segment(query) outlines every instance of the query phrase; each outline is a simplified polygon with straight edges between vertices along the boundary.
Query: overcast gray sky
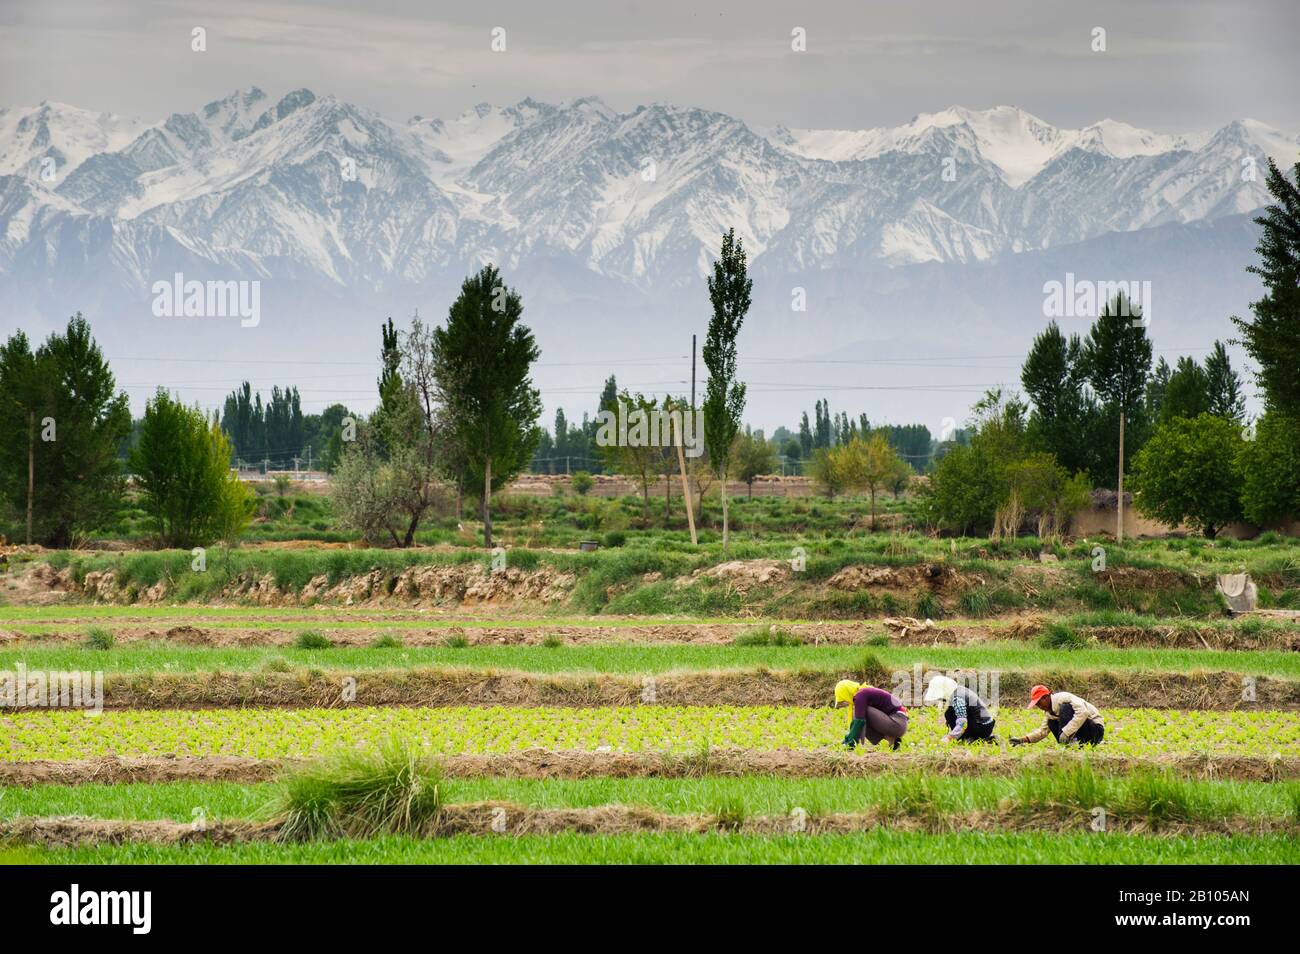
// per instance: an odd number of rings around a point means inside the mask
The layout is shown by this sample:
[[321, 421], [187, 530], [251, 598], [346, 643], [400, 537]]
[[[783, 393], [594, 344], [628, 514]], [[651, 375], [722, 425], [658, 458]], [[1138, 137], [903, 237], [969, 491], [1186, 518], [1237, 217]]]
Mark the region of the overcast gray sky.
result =
[[[1295, 39], [1300, 35], [1300, 0], [1256, 0], [1234, 3], [1199, 0], [1131, 0], [1094, 2], [938, 0], [775, 3], [768, 0], [634, 0], [446, 3], [397, 0], [285, 2], [156, 0], [7, 0], [0, 9], [0, 104], [31, 105], [46, 99], [149, 118], [193, 109], [238, 87], [259, 85], [273, 96], [301, 85], [373, 108], [392, 118], [456, 115], [475, 102], [512, 103], [526, 96], [552, 101], [595, 93], [620, 110], [656, 100], [714, 108], [759, 125], [856, 128], [903, 123], [913, 115], [957, 104], [978, 108], [1004, 103], [1020, 106], [1057, 125], [1077, 126], [1108, 117], [1167, 132], [1212, 129], [1233, 118], [1253, 117], [1292, 131], [1300, 128]], [[207, 52], [190, 52], [190, 30], [199, 25], [207, 30]], [[790, 39], [794, 27], [806, 29], [807, 53], [792, 53]], [[506, 53], [489, 50], [493, 27], [506, 29]], [[1107, 52], [1091, 52], [1093, 27], [1106, 28]]]

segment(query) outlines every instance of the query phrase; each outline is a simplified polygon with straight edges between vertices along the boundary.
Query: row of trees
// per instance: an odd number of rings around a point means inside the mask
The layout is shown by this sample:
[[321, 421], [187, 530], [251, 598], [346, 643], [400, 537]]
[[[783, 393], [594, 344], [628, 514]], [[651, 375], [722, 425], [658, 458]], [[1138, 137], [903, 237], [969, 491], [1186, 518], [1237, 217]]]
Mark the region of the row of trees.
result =
[[229, 472], [231, 445], [219, 425], [196, 407], [185, 407], [161, 390], [148, 404], [144, 417], [133, 430], [126, 393], [117, 391], [115, 379], [83, 316], [76, 314], [62, 333], [55, 333], [34, 352], [24, 332], [15, 332], [0, 349], [0, 405], [18, 426], [0, 429], [0, 497], [10, 515], [23, 514], [27, 540], [58, 547], [72, 546], [113, 519], [125, 504], [126, 480], [120, 454], [128, 450], [128, 466], [135, 475], [141, 502], [164, 546], [193, 546], [238, 536], [253, 511], [252, 493]]
[[1172, 367], [1163, 359], [1152, 368], [1152, 348], [1144, 324], [1121, 297], [1108, 302], [1085, 338], [1064, 336], [1054, 322], [1033, 342], [1020, 379], [1031, 404], [993, 391], [976, 405], [969, 445], [953, 448], [938, 462], [924, 501], [931, 523], [960, 532], [1014, 533], [1025, 518], [1038, 516], [1040, 535], [1058, 532], [1063, 518], [1086, 502], [1089, 486], [1115, 487], [1119, 476], [1120, 418], [1123, 414], [1126, 462], [1139, 511], [1171, 525], [1190, 524], [1212, 538], [1228, 523], [1243, 519], [1265, 526], [1300, 516], [1300, 191], [1271, 162], [1267, 184], [1275, 201], [1256, 222], [1261, 228], [1260, 263], [1247, 269], [1263, 279], [1264, 297], [1251, 304], [1252, 318], [1233, 317], [1245, 349], [1255, 363], [1265, 414], [1247, 429], [1242, 385], [1222, 343], [1216, 341], [1203, 363], [1183, 356]]
[[268, 463], [273, 469], [291, 469], [295, 464], [319, 466], [331, 471], [341, 455], [343, 420], [356, 417], [343, 405], [335, 402], [319, 414], [303, 414], [297, 387], [273, 387], [269, 398], [264, 404], [260, 392], [254, 392], [249, 382], [245, 381], [225, 398], [219, 422], [232, 443], [232, 462], [241, 462], [246, 467], [254, 467]]
[[1274, 201], [1256, 221], [1262, 232], [1256, 249], [1261, 261], [1247, 270], [1261, 277], [1265, 294], [1251, 305], [1251, 318], [1233, 317], [1244, 347], [1258, 367], [1256, 377], [1265, 411], [1248, 436], [1241, 429], [1242, 403], [1218, 347], [1203, 369], [1182, 361], [1170, 376], [1164, 390], [1164, 412], [1156, 432], [1134, 461], [1134, 485], [1139, 509], [1169, 524], [1188, 523], [1212, 538], [1224, 525], [1243, 519], [1262, 526], [1300, 517], [1300, 193], [1294, 180], [1300, 180], [1300, 162], [1289, 181], [1271, 160], [1267, 184]]

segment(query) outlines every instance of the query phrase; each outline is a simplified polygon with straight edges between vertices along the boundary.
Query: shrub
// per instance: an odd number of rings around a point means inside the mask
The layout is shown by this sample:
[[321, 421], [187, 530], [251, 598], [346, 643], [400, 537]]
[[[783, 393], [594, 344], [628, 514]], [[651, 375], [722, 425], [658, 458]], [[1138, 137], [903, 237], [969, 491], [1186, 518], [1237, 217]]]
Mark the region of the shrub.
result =
[[1191, 419], [1176, 418], [1163, 423], [1150, 438], [1134, 460], [1133, 484], [1137, 509], [1142, 513], [1172, 526], [1187, 522], [1201, 530], [1210, 540], [1225, 525], [1241, 518], [1242, 462], [1244, 445], [1239, 424], [1207, 413]]
[[136, 446], [130, 451], [129, 464], [150, 516], [164, 545], [181, 548], [204, 546], [216, 540], [232, 541], [244, 531], [256, 505], [252, 491], [230, 470], [232, 447], [228, 436], [197, 407], [187, 407], [161, 389], [147, 404]]
[[583, 496], [587, 495], [593, 487], [594, 480], [589, 472], [579, 470], [572, 475], [571, 482], [572, 488], [576, 494]]
[[295, 640], [294, 646], [299, 649], [314, 650], [331, 648], [333, 644], [324, 634], [317, 630], [308, 629], [299, 633]]

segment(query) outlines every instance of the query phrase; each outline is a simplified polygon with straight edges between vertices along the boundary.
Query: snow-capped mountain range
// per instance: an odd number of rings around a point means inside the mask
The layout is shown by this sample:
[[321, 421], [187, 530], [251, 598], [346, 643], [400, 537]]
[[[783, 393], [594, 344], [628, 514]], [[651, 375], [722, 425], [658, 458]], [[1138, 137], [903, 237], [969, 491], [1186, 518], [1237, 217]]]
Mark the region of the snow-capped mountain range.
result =
[[[771, 279], [768, 323], [788, 324], [791, 287], [841, 288], [839, 306], [829, 290], [817, 318], [840, 343], [879, 335], [859, 312], [842, 330], [846, 306], [866, 307], [864, 296], [847, 290], [867, 276], [885, 297], [934, 282], [942, 265], [942, 285], [997, 286], [989, 271], [1017, 267], [1124, 233], [1149, 232], [1156, 249], [1229, 231], [1235, 251], [1251, 243], [1241, 216], [1269, 202], [1264, 183], [1267, 156], [1288, 167], [1300, 157], [1300, 138], [1251, 119], [1237, 120], [1209, 133], [1171, 136], [1106, 119], [1080, 129], [1062, 129], [1012, 106], [921, 114], [901, 127], [859, 130], [761, 129], [707, 109], [655, 104], [620, 113], [593, 97], [557, 104], [478, 105], [454, 119], [391, 120], [336, 98], [301, 89], [274, 100], [254, 87], [155, 123], [55, 103], [0, 109], [0, 287], [19, 315], [60, 321], [71, 308], [145, 321], [150, 286], [179, 272], [200, 279], [257, 279], [291, 286], [280, 313], [296, 322], [295, 305], [323, 314], [396, 305], [450, 292], [466, 272], [489, 260], [535, 281], [534, 305], [567, 311], [569, 341], [610, 318], [610, 301], [634, 315], [671, 318], [688, 289], [695, 297], [722, 232], [733, 225], [746, 242], [756, 279]], [[1244, 261], [1223, 264], [1234, 285]], [[948, 311], [965, 306], [959, 299], [932, 304]], [[959, 277], [948, 266], [984, 269]], [[967, 301], [977, 318], [989, 305]]]
[[1209, 135], [1167, 136], [1107, 119], [1082, 129], [1059, 129], [1013, 106], [977, 111], [954, 107], [893, 128], [858, 130], [752, 129], [736, 118], [706, 110], [654, 104], [621, 114], [592, 97], [554, 106], [527, 100], [510, 107], [477, 106], [455, 119], [392, 122], [365, 109], [302, 89], [273, 102], [255, 87], [153, 124], [53, 103], [0, 110], [1, 269], [36, 268], [75, 252], [145, 283], [162, 267], [170, 244], [216, 262], [352, 285], [422, 280], [436, 268], [492, 259], [507, 267], [538, 253], [564, 256], [601, 275], [636, 284], [690, 281], [702, 274], [720, 233], [733, 224], [748, 241], [754, 262], [778, 260], [782, 271], [861, 263], [970, 262], [1085, 240], [1104, 233], [1211, 219], [1255, 209], [1268, 201], [1260, 172], [1268, 155], [1288, 164], [1300, 156], [1300, 140], [1253, 120], [1238, 120]]

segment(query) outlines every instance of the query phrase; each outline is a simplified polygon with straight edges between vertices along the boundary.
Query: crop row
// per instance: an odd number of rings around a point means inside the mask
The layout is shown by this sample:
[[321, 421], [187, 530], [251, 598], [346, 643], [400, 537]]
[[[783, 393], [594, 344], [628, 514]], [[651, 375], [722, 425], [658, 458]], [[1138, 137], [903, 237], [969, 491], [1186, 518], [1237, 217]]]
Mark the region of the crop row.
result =
[[[72, 759], [99, 756], [190, 756], [235, 755], [268, 758], [309, 755], [352, 745], [372, 745], [394, 736], [418, 741], [439, 753], [501, 753], [527, 749], [695, 752], [706, 748], [827, 750], [837, 747], [847, 728], [844, 711], [766, 706], [639, 706], [595, 708], [521, 708], [491, 707], [306, 709], [142, 710], [106, 712], [96, 718], [68, 710], [0, 715], [0, 760]], [[1283, 711], [1201, 711], [1107, 709], [1106, 752], [1147, 758], [1163, 754], [1300, 755], [1300, 715]], [[933, 709], [914, 710], [904, 746], [908, 751], [940, 751], [944, 746], [942, 721]], [[999, 715], [999, 736], [1021, 734], [1041, 723], [1040, 713], [1008, 708]], [[997, 745], [974, 747], [991, 755], [1004, 751]], [[1006, 750], [1025, 753], [1035, 747]], [[1055, 746], [1050, 738], [1039, 746]]]

